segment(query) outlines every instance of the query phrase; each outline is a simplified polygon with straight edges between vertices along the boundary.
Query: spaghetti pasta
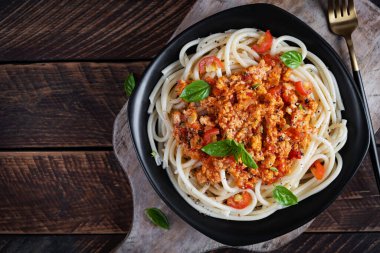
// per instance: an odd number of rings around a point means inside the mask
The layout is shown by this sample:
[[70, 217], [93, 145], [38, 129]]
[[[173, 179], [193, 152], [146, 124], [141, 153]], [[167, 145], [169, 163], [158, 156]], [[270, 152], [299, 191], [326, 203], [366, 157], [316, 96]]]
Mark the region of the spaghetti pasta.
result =
[[[308, 51], [304, 43], [298, 39], [287, 35], [272, 39], [268, 53], [271, 58], [290, 51], [299, 52], [302, 57], [301, 65], [293, 69], [288, 69], [290, 82], [294, 84], [298, 82], [310, 83], [310, 94], [306, 95], [316, 103], [315, 109], [310, 109], [310, 117], [307, 122], [314, 131], [309, 132], [309, 141], [305, 144], [302, 155], [296, 153], [289, 164], [287, 172], [270, 180], [259, 176], [257, 172], [248, 173], [253, 169], [244, 165], [240, 165], [253, 179], [245, 179], [255, 183], [252, 187], [246, 187], [238, 184], [235, 176], [223, 167], [217, 171], [216, 181], [200, 182], [194, 172], [200, 170], [206, 159], [193, 157], [183, 153], [188, 149], [175, 136], [174, 132], [176, 128], [172, 118], [174, 112], [186, 108], [189, 103], [181, 98], [176, 91], [179, 81], [203, 80], [223, 78], [230, 78], [236, 73], [241, 75], [249, 67], [262, 65], [263, 54], [254, 50], [252, 45], [260, 43], [265, 33], [259, 30], [250, 28], [231, 30], [192, 41], [183, 46], [179, 54], [179, 59], [170, 65], [162, 71], [163, 75], [154, 88], [149, 97], [150, 103], [148, 111], [150, 115], [147, 125], [148, 138], [157, 164], [163, 166], [175, 188], [179, 193], [192, 207], [205, 214], [216, 218], [232, 220], [256, 220], [265, 218], [285, 206], [275, 200], [273, 192], [277, 185], [282, 185], [291, 191], [300, 201], [324, 189], [338, 176], [342, 168], [342, 159], [338, 152], [344, 145], [347, 139], [347, 121], [342, 118], [341, 112], [344, 108], [336, 80], [323, 62], [315, 55]], [[221, 61], [223, 68], [216, 66], [209, 68], [199, 63], [206, 57], [214, 57]], [[311, 169], [316, 162], [323, 164], [323, 177], [317, 180]], [[248, 200], [247, 204], [238, 208], [228, 205], [229, 201], [241, 201], [243, 195]], [[270, 175], [278, 175], [278, 169], [266, 167]], [[192, 47], [196, 47], [194, 54], [188, 55], [187, 51]], [[253, 151], [247, 150], [254, 157], [258, 157]], [[258, 169], [265, 169], [262, 161]], [[238, 167], [238, 158], [232, 165]], [[226, 139], [225, 133], [221, 139]], [[217, 130], [214, 135], [220, 134]], [[184, 82], [184, 87], [189, 83]]]

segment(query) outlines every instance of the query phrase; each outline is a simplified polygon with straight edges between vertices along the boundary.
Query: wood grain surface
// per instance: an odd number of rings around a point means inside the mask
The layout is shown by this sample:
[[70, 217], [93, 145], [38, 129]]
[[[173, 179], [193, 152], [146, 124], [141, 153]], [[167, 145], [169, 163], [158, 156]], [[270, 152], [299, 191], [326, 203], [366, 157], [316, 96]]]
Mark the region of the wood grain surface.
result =
[[130, 189], [127, 177], [123, 172], [112, 152], [20, 152], [14, 153], [0, 152], [0, 211], [1, 215], [0, 222], [0, 233], [81, 233], [126, 233], [131, 224], [132, 216], [132, 201]]
[[[313, 252], [318, 253], [324, 253], [328, 252], [335, 253], [346, 253], [350, 252], [357, 253], [376, 253], [380, 252], [380, 233], [362, 233], [358, 234], [354, 233], [346, 233], [342, 234], [330, 233], [304, 233], [293, 241], [280, 249], [270, 252], [273, 253], [282, 253], [286, 252], [293, 253], [302, 253], [306, 252], [309, 253]], [[209, 253], [240, 253], [249, 252], [249, 251], [234, 249], [223, 249], [221, 250], [213, 251]]]
[[132, 0], [124, 1], [107, 1], [93, 0], [89, 1], [75, 0], [64, 0], [60, 1], [52, 0], [36, 1], [29, 0], [25, 1], [0, 1], [0, 62], [19, 61], [35, 61], [81, 59], [103, 60], [108, 59], [145, 59], [152, 58], [165, 44], [175, 29], [194, 2], [193, 0], [181, 1], [171, 0], [161, 1], [157, 0], [153, 1], [149, 0], [136, 1]]
[[147, 62], [119, 63], [84, 63], [52, 63], [30, 64], [10, 64], [0, 65], [0, 149], [42, 147], [79, 147], [112, 146], [111, 140], [113, 122], [116, 115], [126, 101], [126, 97], [123, 87], [123, 82], [129, 73], [135, 73], [137, 80], [146, 66]]
[[44, 235], [6, 235], [0, 236], [0, 252], [35, 253], [44, 253], [48, 252], [61, 253], [77, 253], [81, 252], [102, 253], [107, 253], [112, 251], [116, 245], [120, 243], [124, 239], [125, 235], [121, 234], [117, 235], [52, 235], [48, 236]]
[[[0, 252], [9, 252], [38, 253], [43, 252], [66, 253], [91, 252], [92, 253], [104, 253], [109, 252], [123, 239], [124, 235], [66, 235], [50, 236], [32, 235], [16, 236], [14, 235], [0, 236]], [[282, 248], [270, 253], [281, 253], [285, 252], [294, 253], [321, 253], [321, 245], [325, 246], [323, 253], [330, 252], [339, 253], [356, 252], [360, 253], [367, 252], [380, 252], [380, 233], [346, 233], [342, 234], [332, 233], [305, 233]], [[211, 253], [245, 253], [250, 251], [235, 249], [228, 249], [228, 248], [208, 252]]]

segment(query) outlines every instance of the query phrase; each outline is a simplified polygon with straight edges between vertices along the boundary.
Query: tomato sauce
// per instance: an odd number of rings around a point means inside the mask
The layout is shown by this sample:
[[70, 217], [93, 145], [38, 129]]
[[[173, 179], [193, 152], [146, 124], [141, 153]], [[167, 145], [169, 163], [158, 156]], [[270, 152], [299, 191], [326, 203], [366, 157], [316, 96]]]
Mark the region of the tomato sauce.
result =
[[[221, 182], [219, 171], [224, 168], [227, 174], [232, 176], [237, 186], [243, 189], [248, 188], [253, 188], [258, 179], [262, 179], [264, 184], [272, 184], [290, 172], [294, 162], [302, 157], [310, 141], [311, 135], [315, 130], [312, 124], [312, 116], [317, 109], [318, 105], [311, 97], [311, 84], [290, 81], [291, 70], [280, 61], [278, 56], [271, 56], [265, 53], [257, 66], [251, 66], [238, 73], [213, 79], [208, 77], [204, 79], [211, 87], [210, 95], [199, 102], [186, 102], [185, 108], [172, 111], [170, 115], [174, 128], [174, 138], [183, 146], [185, 159], [197, 159], [202, 161], [202, 167], [192, 171], [200, 184], [209, 183], [213, 184]], [[225, 139], [232, 139], [243, 144], [246, 149], [252, 156], [259, 168], [255, 169], [249, 168], [230, 157], [211, 157], [200, 150], [205, 144]], [[186, 80], [180, 80], [176, 87], [178, 95], [192, 81]]]

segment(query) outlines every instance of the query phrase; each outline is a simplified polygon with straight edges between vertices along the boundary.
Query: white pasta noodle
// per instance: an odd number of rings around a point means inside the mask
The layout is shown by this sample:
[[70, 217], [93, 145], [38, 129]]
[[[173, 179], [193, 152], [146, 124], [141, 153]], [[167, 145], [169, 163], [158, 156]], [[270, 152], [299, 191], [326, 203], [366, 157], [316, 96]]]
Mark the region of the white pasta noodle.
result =
[[[260, 178], [252, 189], [241, 189], [234, 184], [232, 178], [224, 169], [220, 171], [221, 183], [200, 185], [191, 171], [203, 165], [201, 161], [183, 158], [183, 148], [173, 136], [173, 125], [169, 117], [171, 110], [183, 108], [187, 105], [177, 97], [174, 87], [178, 80], [196, 80], [200, 79], [198, 63], [203, 57], [213, 55], [219, 58], [224, 63], [224, 68], [219, 68], [206, 74], [211, 77], [229, 76], [237, 71], [258, 64], [260, 58], [259, 54], [252, 49], [250, 45], [258, 40], [265, 32], [251, 28], [245, 28], [237, 30], [231, 30], [191, 41], [182, 47], [177, 61], [171, 64], [162, 71], [163, 75], [149, 96], [150, 104], [148, 111], [150, 115], [147, 124], [149, 142], [157, 164], [163, 166], [175, 188], [184, 199], [194, 208], [200, 212], [213, 217], [223, 219], [245, 221], [262, 219], [285, 207], [274, 201], [273, 193], [274, 185], [265, 185]], [[304, 43], [296, 38], [286, 35], [274, 39], [269, 54], [274, 55], [293, 50], [300, 52], [305, 63], [292, 71], [291, 80], [307, 82], [312, 86], [312, 98], [318, 101], [318, 107], [315, 114], [311, 120], [311, 124], [317, 129], [311, 136], [311, 140], [304, 152], [304, 156], [292, 165], [291, 172], [280, 179], [276, 184], [281, 184], [293, 192], [300, 201], [324, 189], [338, 176], [342, 168], [342, 159], [338, 152], [345, 145], [347, 138], [347, 121], [342, 118], [341, 112], [344, 108], [336, 80], [332, 73], [316, 55], [308, 51]], [[227, 205], [226, 200], [230, 197], [243, 191], [248, 192], [252, 199], [251, 203], [243, 209], [236, 209]], [[317, 180], [310, 171], [310, 167], [317, 160], [324, 161], [325, 172], [322, 180]], [[189, 48], [195, 48], [195, 53], [187, 54]]]

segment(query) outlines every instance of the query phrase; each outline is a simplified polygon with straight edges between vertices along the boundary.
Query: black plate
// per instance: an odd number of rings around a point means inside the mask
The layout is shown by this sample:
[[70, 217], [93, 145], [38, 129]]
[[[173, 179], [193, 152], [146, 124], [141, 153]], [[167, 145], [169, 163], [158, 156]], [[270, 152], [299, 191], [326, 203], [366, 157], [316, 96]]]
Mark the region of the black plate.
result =
[[[228, 245], [247, 245], [268, 240], [286, 233], [303, 225], [318, 215], [333, 202], [356, 171], [369, 147], [369, 134], [362, 103], [353, 81], [346, 68], [337, 54], [326, 41], [307, 25], [291, 14], [275, 6], [267, 4], [252, 4], [238, 7], [221, 12], [203, 20], [192, 26], [172, 40], [149, 66], [129, 102], [128, 113], [131, 131], [138, 157], [147, 177], [155, 190], [168, 206], [188, 223], [196, 229], [215, 240]], [[348, 121], [348, 139], [346, 145], [340, 152], [344, 161], [342, 172], [329, 186], [319, 193], [304, 200], [297, 205], [281, 210], [264, 219], [257, 221], [229, 221], [210, 217], [202, 214], [194, 209], [177, 193], [165, 171], [156, 165], [150, 154], [151, 152], [147, 134], [148, 109], [149, 103], [148, 97], [161, 75], [161, 70], [177, 59], [181, 48], [188, 42], [197, 38], [206, 36], [212, 33], [223, 32], [230, 29], [237, 29], [246, 27], [258, 28], [262, 30], [270, 29], [273, 36], [290, 35], [300, 39], [306, 44], [308, 50], [316, 54], [328, 67], [334, 74], [337, 80], [346, 110], [343, 115]]]

